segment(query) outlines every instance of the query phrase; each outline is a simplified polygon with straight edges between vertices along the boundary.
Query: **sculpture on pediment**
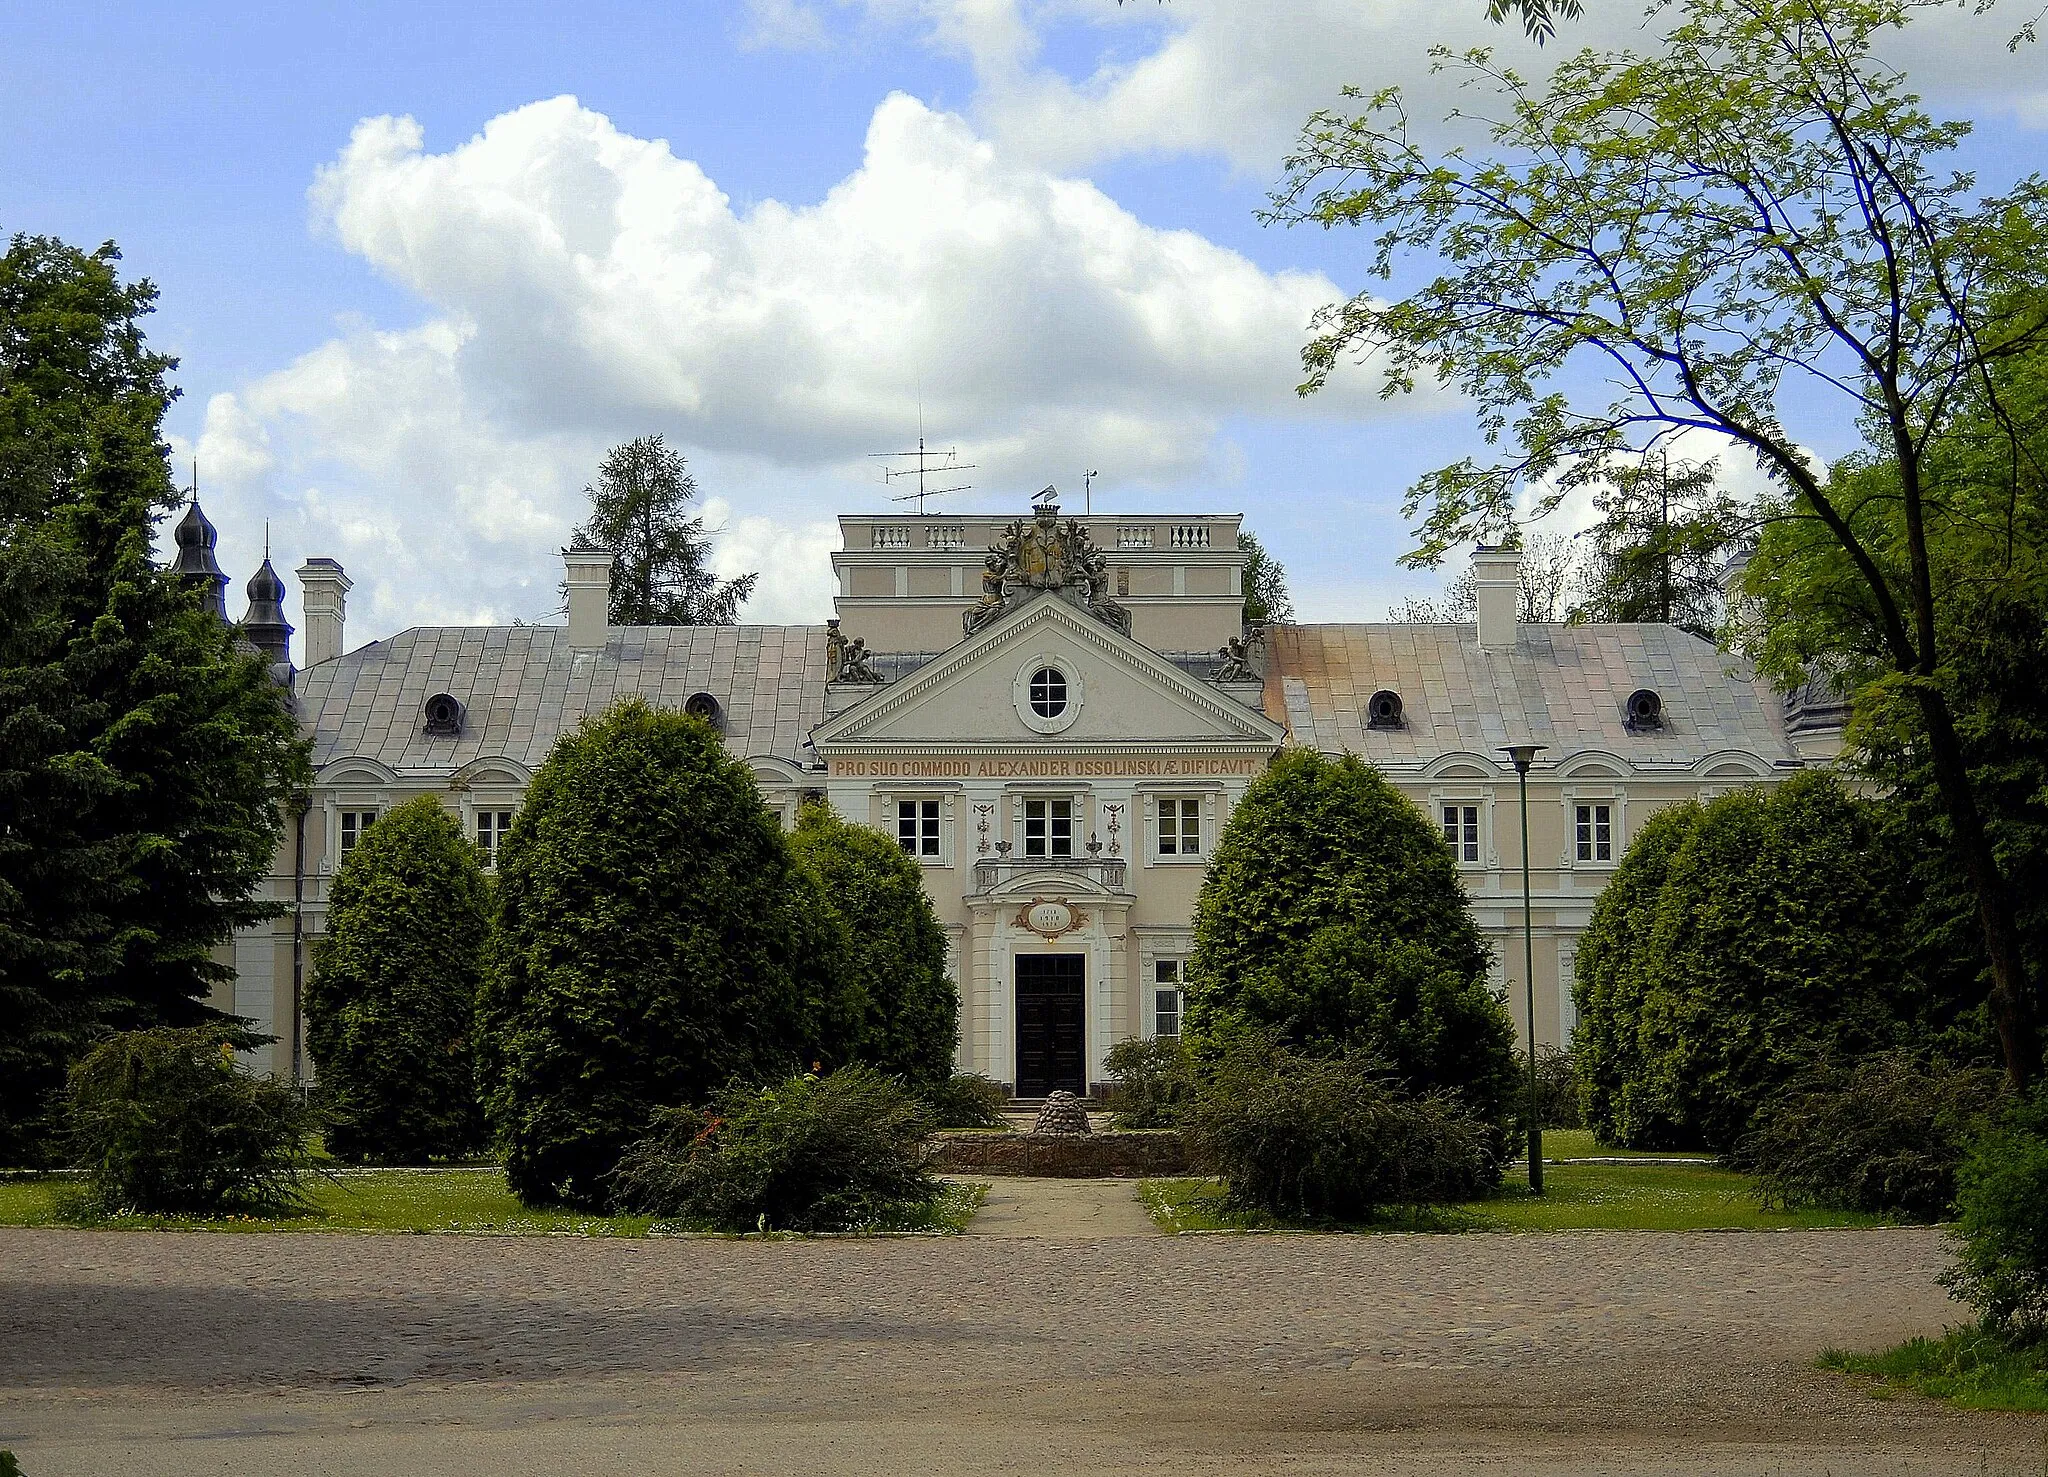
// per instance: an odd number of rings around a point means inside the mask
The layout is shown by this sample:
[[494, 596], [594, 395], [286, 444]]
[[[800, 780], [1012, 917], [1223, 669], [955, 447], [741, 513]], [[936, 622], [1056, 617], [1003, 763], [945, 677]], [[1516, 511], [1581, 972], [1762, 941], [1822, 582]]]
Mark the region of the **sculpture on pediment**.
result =
[[859, 683], [881, 683], [886, 680], [872, 667], [871, 656], [863, 638], [856, 637], [849, 641], [840, 628], [839, 619], [833, 618], [827, 620], [826, 662], [828, 682]]
[[1210, 680], [1218, 683], [1262, 680], [1265, 633], [1264, 626], [1253, 626], [1244, 635], [1228, 638], [1218, 653], [1219, 663]]
[[1059, 504], [1048, 501], [1038, 505], [1031, 520], [1014, 520], [1005, 530], [1002, 540], [991, 548], [985, 562], [982, 599], [962, 616], [965, 633], [971, 635], [1041, 591], [1052, 591], [1127, 636], [1131, 630], [1131, 614], [1112, 597], [1107, 564], [1078, 519], [1058, 520]]

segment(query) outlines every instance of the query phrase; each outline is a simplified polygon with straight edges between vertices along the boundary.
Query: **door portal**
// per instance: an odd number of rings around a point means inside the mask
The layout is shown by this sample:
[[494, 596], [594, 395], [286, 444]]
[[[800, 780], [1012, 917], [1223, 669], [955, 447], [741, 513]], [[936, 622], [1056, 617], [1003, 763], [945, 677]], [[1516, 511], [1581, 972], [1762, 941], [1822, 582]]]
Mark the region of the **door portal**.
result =
[[1085, 1043], [1085, 955], [1020, 954], [1015, 956], [1017, 1047], [1016, 1095], [1023, 1098], [1043, 1097], [1058, 1088], [1085, 1095], [1084, 1051]]

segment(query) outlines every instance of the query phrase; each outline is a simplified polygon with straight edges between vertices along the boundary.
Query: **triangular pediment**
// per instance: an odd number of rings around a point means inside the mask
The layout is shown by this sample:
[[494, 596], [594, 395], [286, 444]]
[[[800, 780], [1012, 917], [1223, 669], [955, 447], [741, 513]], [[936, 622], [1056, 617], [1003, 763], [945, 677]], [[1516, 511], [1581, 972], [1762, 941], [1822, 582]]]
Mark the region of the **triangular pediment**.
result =
[[[1157, 747], [1190, 744], [1276, 746], [1285, 734], [1280, 726], [1049, 592], [814, 729], [813, 742], [822, 752], [832, 746], [977, 744], [1011, 747]], [[1028, 690], [1033, 673], [1048, 666], [1065, 677], [1072, 710], [1051, 721], [1031, 715]]]

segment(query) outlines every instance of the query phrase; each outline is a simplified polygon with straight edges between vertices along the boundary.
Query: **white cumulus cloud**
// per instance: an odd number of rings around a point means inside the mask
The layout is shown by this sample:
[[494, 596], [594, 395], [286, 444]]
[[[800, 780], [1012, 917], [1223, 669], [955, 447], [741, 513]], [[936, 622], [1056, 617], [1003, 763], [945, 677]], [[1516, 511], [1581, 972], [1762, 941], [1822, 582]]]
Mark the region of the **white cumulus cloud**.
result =
[[1089, 182], [1012, 160], [963, 120], [894, 94], [873, 113], [860, 166], [813, 204], [762, 203], [745, 210], [668, 142], [633, 137], [569, 96], [537, 102], [492, 119], [476, 137], [436, 153], [410, 117], [365, 119], [309, 191], [315, 226], [422, 301], [425, 320], [398, 332], [353, 325], [297, 362], [210, 403], [198, 453], [228, 494], [286, 506], [307, 551], [363, 561], [355, 603], [375, 633], [419, 619], [532, 616], [552, 605], [553, 553], [583, 509], [579, 491], [606, 444], [658, 429], [693, 456], [747, 469], [748, 482], [705, 485], [731, 502], [721, 562], [765, 573], [750, 619], [819, 619], [829, 598], [820, 521], [853, 478], [872, 478], [864, 457], [930, 424], [977, 466], [977, 485], [1015, 493], [1082, 466], [1114, 466], [1126, 484], [1167, 483], [1228, 460], [1218, 431], [1235, 419], [1384, 416], [1372, 371], [1354, 368], [1310, 401], [1294, 395], [1309, 317], [1342, 293], [1319, 273], [1271, 272], [1191, 231], [1151, 228]]

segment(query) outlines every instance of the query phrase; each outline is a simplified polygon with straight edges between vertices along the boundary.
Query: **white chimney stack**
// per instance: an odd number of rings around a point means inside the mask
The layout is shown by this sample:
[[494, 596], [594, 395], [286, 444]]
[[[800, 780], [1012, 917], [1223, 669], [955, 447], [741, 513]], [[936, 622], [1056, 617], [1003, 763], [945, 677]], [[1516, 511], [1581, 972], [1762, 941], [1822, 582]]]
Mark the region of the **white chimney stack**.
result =
[[609, 600], [615, 552], [597, 546], [580, 537], [564, 551], [568, 596], [568, 620], [569, 644], [572, 651], [594, 651], [602, 649], [607, 640]]
[[302, 589], [304, 666], [310, 668], [340, 656], [344, 651], [345, 599], [353, 585], [337, 560], [324, 557], [311, 557], [296, 572]]
[[1517, 619], [1520, 600], [1519, 570], [1521, 555], [1517, 548], [1480, 546], [1474, 550], [1472, 566], [1476, 599], [1477, 642], [1482, 649], [1512, 651], [1517, 641]]

